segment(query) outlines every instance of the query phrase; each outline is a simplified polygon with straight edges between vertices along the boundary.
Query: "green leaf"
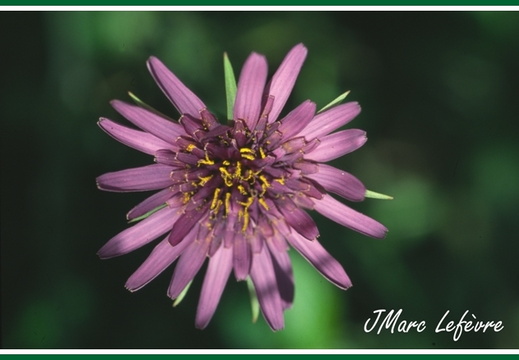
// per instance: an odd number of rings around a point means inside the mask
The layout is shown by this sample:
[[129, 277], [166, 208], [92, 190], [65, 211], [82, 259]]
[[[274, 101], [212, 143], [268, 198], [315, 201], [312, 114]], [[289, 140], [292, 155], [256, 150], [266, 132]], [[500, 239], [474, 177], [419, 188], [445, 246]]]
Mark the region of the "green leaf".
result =
[[257, 320], [259, 316], [260, 307], [256, 292], [254, 286], [249, 276], [246, 280], [251, 302], [252, 317], [252, 321], [254, 324]]
[[129, 221], [129, 223], [133, 223], [139, 221], [148, 217], [159, 210], [167, 206], [167, 204], [163, 204], [159, 206], [150, 211], [143, 215], [133, 219]]
[[129, 95], [135, 103], [139, 106], [148, 110], [153, 113], [169, 120], [174, 121], [173, 119], [167, 116], [155, 109], [149, 105], [145, 103], [141, 100], [134, 94], [132, 92], [128, 92]]
[[351, 91], [348, 91], [340, 95], [335, 99], [331, 102], [318, 111], [318, 113], [319, 113], [341, 102], [345, 99], [350, 92]]
[[391, 196], [383, 194], [368, 190], [366, 190], [365, 195], [365, 197], [370, 198], [385, 200], [392, 200], [395, 199]]
[[227, 116], [228, 120], [233, 120], [233, 111], [237, 88], [236, 82], [232, 66], [228, 57], [227, 53], [224, 53], [224, 68], [225, 86], [227, 106]]
[[186, 286], [175, 300], [173, 304], [173, 307], [175, 307], [180, 304], [180, 303], [183, 299], [187, 293], [192, 283], [192, 279]]

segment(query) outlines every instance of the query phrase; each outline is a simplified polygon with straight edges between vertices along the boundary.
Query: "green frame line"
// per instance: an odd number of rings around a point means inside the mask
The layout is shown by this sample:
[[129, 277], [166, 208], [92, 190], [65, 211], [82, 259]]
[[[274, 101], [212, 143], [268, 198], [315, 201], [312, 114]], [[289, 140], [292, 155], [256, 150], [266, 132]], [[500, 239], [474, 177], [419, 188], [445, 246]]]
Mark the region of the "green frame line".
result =
[[127, 360], [147, 359], [158, 360], [202, 360], [208, 357], [216, 358], [222, 360], [229, 359], [234, 360], [238, 360], [244, 357], [255, 360], [274, 360], [278, 359], [301, 360], [308, 360], [319, 357], [326, 357], [335, 360], [367, 360], [384, 358], [394, 360], [410, 360], [415, 359], [440, 360], [480, 360], [492, 357], [498, 357], [501, 359], [511, 360], [519, 358], [518, 354], [324, 354], [235, 354], [231, 355], [215, 354], [194, 354], [190, 355], [184, 354], [123, 354], [64, 354], [56, 355], [44, 354], [40, 355], [36, 354], [4, 355], [0, 354], [1, 360], [31, 360], [36, 357], [40, 359], [51, 360], [55, 359], [60, 360], [65, 360], [72, 357], [84, 360], [98, 360], [107, 357], [112, 359]]
[[275, 7], [284, 6], [383, 6], [444, 6], [448, 7], [457, 6], [519, 6], [519, 0], [498, 0], [494, 1], [488, 0], [427, 0], [423, 1], [409, 0], [328, 0], [323, 1], [309, 0], [282, 0], [278, 1], [274, 0], [252, 0], [248, 2], [233, 0], [212, 1], [208, 0], [152, 0], [148, 1], [140, 0], [82, 0], [78, 1], [62, 0], [39, 1], [35, 0], [0, 0], [0, 6], [110, 6], [218, 6], [271, 6]]

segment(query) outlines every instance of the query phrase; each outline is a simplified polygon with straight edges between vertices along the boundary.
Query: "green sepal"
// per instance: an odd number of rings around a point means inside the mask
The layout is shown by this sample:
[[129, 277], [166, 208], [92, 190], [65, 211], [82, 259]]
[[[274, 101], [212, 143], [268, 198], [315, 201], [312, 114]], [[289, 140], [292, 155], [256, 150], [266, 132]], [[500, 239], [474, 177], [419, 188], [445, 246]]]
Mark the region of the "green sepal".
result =
[[233, 119], [233, 111], [236, 95], [237, 90], [237, 86], [235, 78], [233, 69], [229, 59], [227, 53], [224, 53], [224, 69], [225, 87], [227, 107], [227, 118], [229, 121]]
[[319, 113], [341, 102], [345, 99], [350, 92], [351, 91], [348, 91], [340, 95], [335, 99], [318, 111], [318, 113]]
[[252, 318], [252, 322], [254, 323], [258, 320], [260, 308], [258, 298], [255, 290], [254, 285], [250, 277], [247, 277], [246, 281], [250, 297], [251, 304]]
[[132, 92], [128, 92], [128, 94], [137, 105], [148, 110], [153, 113], [161, 117], [174, 121], [173, 119], [165, 115], [152, 107], [141, 100], [134, 94]]
[[179, 295], [174, 301], [173, 303], [173, 307], [175, 307], [180, 304], [180, 303], [184, 298], [188, 291], [192, 283], [192, 280], [191, 280], [182, 291]]
[[395, 199], [391, 196], [383, 194], [368, 190], [366, 190], [365, 195], [365, 197], [369, 198], [385, 200], [392, 200]]
[[133, 223], [139, 221], [148, 217], [159, 210], [160, 210], [168, 205], [167, 204], [163, 204], [161, 205], [138, 217], [130, 220], [129, 221], [128, 223]]

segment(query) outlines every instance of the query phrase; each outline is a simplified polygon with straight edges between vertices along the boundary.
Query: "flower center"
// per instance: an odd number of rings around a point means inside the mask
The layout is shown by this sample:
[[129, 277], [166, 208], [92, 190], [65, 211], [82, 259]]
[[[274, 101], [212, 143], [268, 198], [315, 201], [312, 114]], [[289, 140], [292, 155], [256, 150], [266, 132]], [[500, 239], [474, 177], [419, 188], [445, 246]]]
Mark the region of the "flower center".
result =
[[218, 219], [220, 216], [227, 217], [231, 214], [238, 217], [238, 221], [242, 223], [242, 231], [246, 230], [250, 221], [250, 208], [258, 204], [266, 210], [270, 210], [265, 200], [265, 194], [270, 186], [270, 182], [268, 178], [256, 164], [257, 157], [261, 158], [265, 158], [265, 154], [261, 147], [258, 153], [251, 148], [244, 147], [239, 149], [239, 158], [235, 160], [223, 160], [217, 167], [218, 173], [225, 186], [215, 188], [212, 198], [210, 208], [211, 219]]

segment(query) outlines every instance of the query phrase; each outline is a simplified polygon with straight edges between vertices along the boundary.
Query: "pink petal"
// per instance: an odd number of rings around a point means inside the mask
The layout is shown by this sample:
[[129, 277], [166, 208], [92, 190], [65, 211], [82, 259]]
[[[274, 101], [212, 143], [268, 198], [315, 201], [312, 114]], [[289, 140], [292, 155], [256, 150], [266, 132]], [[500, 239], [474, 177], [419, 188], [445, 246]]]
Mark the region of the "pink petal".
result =
[[162, 189], [173, 184], [170, 174], [172, 170], [171, 166], [159, 164], [154, 164], [136, 168], [132, 168], [114, 172], [106, 173], [100, 176], [96, 180], [98, 189], [116, 192], [124, 192], [145, 191]]
[[308, 100], [301, 104], [293, 110], [286, 116], [281, 120], [281, 124], [277, 130], [282, 133], [284, 140], [289, 139], [300, 132], [312, 119], [315, 113], [316, 107], [315, 103]]
[[235, 233], [233, 244], [233, 264], [235, 276], [238, 281], [244, 280], [248, 277], [250, 270], [251, 263], [251, 259], [252, 255], [250, 246], [247, 240], [242, 232], [239, 231]]
[[168, 290], [168, 296], [173, 299], [177, 298], [184, 289], [197, 273], [205, 261], [211, 238], [209, 237], [205, 239], [195, 239], [195, 241], [191, 241], [189, 245], [185, 250], [179, 260], [175, 268], [172, 280]]
[[319, 236], [319, 232], [317, 226], [309, 214], [304, 210], [300, 208], [290, 201], [290, 202], [287, 206], [287, 202], [278, 201], [277, 204], [280, 211], [281, 212], [286, 223], [296, 231], [308, 239], [312, 240]]
[[297, 135], [307, 137], [308, 140], [326, 135], [334, 131], [340, 127], [348, 123], [352, 120], [360, 113], [361, 109], [357, 102], [349, 102], [331, 108], [323, 112], [316, 115], [306, 128], [305, 128]]
[[117, 100], [113, 100], [111, 103], [112, 107], [123, 116], [135, 125], [149, 133], [154, 135], [170, 144], [169, 149], [173, 148], [178, 149], [174, 142], [180, 136], [185, 134], [183, 127], [180, 125], [162, 117], [146, 109]]
[[238, 83], [234, 108], [233, 113], [234, 119], [242, 119], [250, 130], [254, 129], [260, 115], [261, 109], [262, 98], [267, 76], [267, 61], [265, 57], [256, 53], [252, 53], [246, 61], [242, 69]]
[[178, 217], [177, 209], [167, 207], [160, 210], [133, 226], [123, 231], [108, 241], [98, 252], [98, 256], [103, 259], [123, 255], [143, 246], [170, 230]]
[[180, 215], [179, 220], [173, 225], [171, 233], [168, 240], [172, 246], [176, 246], [183, 241], [185, 236], [186, 236], [195, 229], [196, 225], [203, 216], [207, 214], [207, 210], [195, 210], [190, 211], [186, 212]]
[[366, 134], [364, 131], [356, 129], [349, 129], [328, 135], [322, 138], [320, 144], [312, 151], [304, 156], [305, 159], [320, 162], [326, 162], [337, 158], [354, 151], [361, 147], [367, 140]]
[[147, 64], [150, 72], [161, 89], [181, 114], [188, 114], [198, 118], [201, 110], [205, 108], [204, 103], [190, 90], [158, 59], [152, 56], [148, 60]]
[[317, 173], [307, 175], [305, 176], [316, 181], [328, 191], [335, 193], [351, 201], [363, 201], [365, 197], [365, 193], [366, 189], [362, 182], [352, 175], [347, 172], [341, 170], [325, 164], [319, 164]]
[[211, 319], [216, 309], [224, 289], [232, 268], [232, 255], [233, 253], [232, 248], [225, 248], [224, 246], [220, 246], [213, 256], [210, 258], [205, 277], [203, 283], [197, 310], [196, 319], [195, 323], [197, 328], [202, 329], [206, 327]]
[[318, 200], [314, 200], [315, 205], [314, 209], [326, 217], [342, 225], [365, 235], [376, 238], [384, 238], [387, 232], [387, 228], [378, 222], [344, 205], [329, 195], [324, 195], [322, 199]]
[[267, 91], [266, 90], [266, 95], [274, 96], [273, 106], [269, 115], [269, 122], [274, 122], [279, 116], [291, 93], [307, 54], [307, 48], [302, 44], [298, 44], [290, 50], [273, 76]]
[[294, 300], [294, 281], [292, 267], [291, 263], [290, 258], [286, 251], [280, 251], [271, 243], [270, 251], [275, 272], [278, 286], [280, 292], [280, 296], [282, 301], [283, 309], [285, 310], [291, 307]]
[[155, 152], [160, 149], [167, 149], [171, 148], [171, 145], [164, 141], [149, 133], [133, 129], [123, 126], [105, 118], [101, 118], [97, 124], [108, 134], [118, 141], [128, 146], [147, 154], [154, 155]]
[[130, 277], [127, 281], [125, 287], [132, 292], [140, 289], [150, 282], [161, 273], [175, 261], [190, 243], [190, 241], [187, 241], [176, 247], [172, 247], [169, 243], [166, 238], [161, 241], [153, 250], [146, 260], [144, 262]]
[[309, 241], [298, 234], [294, 234], [288, 237], [289, 243], [305, 258], [328, 280], [340, 288], [346, 289], [352, 286], [350, 279], [339, 262], [332, 257], [322, 246], [317, 240]]
[[138, 217], [143, 215], [152, 210], [166, 203], [172, 196], [176, 194], [171, 188], [167, 188], [160, 191], [149, 197], [137, 205], [128, 212], [127, 216], [127, 220], [131, 220]]
[[279, 330], [284, 327], [283, 304], [280, 295], [276, 277], [268, 247], [264, 246], [262, 250], [259, 254], [254, 254], [251, 270], [251, 276], [261, 309], [266, 321], [273, 330]]

